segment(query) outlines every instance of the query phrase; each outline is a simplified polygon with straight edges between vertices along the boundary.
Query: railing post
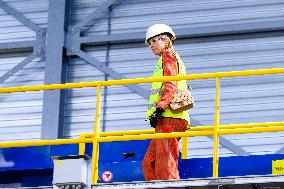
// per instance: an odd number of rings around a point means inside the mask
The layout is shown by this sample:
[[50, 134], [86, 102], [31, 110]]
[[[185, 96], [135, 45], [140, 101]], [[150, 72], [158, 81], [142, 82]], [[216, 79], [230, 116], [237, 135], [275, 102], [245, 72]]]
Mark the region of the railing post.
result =
[[94, 127], [94, 135], [93, 142], [92, 161], [92, 170], [91, 183], [93, 184], [97, 184], [98, 178], [98, 169], [99, 151], [99, 147], [98, 138], [100, 135], [100, 123], [101, 105], [101, 85], [98, 85], [97, 88], [96, 107], [96, 111]]
[[[187, 159], [188, 153], [188, 138], [190, 137], [182, 137], [182, 150], [181, 159]], [[184, 131], [187, 132], [189, 131]]]
[[[79, 143], [79, 155], [84, 155], [85, 153], [85, 143]], [[80, 134], [80, 139], [85, 139], [85, 137], [86, 139], [85, 134]]]
[[216, 90], [215, 103], [214, 120], [214, 136], [213, 161], [213, 177], [218, 177], [219, 158], [219, 133], [218, 135], [219, 130], [220, 114], [220, 77], [218, 74], [216, 77]]

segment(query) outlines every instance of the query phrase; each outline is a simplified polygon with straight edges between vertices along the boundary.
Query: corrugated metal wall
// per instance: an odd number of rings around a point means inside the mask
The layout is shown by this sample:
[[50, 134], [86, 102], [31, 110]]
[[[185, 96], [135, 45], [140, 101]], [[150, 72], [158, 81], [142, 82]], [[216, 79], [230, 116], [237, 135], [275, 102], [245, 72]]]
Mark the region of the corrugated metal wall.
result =
[[[184, 0], [168, 1], [170, 0], [151, 1], [147, 0], [137, 1], [124, 0], [120, 5], [114, 5], [104, 18], [100, 20], [83, 32], [82, 36], [113, 34], [120, 34], [136, 32], [145, 32], [148, 26], [155, 23], [167, 23], [175, 29], [215, 26], [226, 29], [225, 24], [256, 23], [267, 21], [283, 20], [284, 14], [284, 2], [280, 0], [194, 0], [188, 1]], [[263, 33], [235, 35], [177, 40], [175, 44], [177, 49], [186, 65], [188, 73], [198, 73], [283, 67], [284, 35], [280, 33]], [[221, 80], [221, 124], [278, 121], [283, 121], [284, 108], [284, 75], [276, 75], [272, 76], [244, 77]], [[149, 128], [149, 124], [143, 120], [147, 106], [147, 99], [134, 93], [124, 86], [116, 86], [104, 88], [103, 103], [102, 130], [106, 131], [144, 129]], [[114, 70], [128, 78], [147, 77], [151, 76], [157, 59], [141, 41], [140, 43], [134, 43], [94, 46], [89, 46], [83, 49], [90, 55]], [[91, 88], [68, 90], [65, 113], [64, 136], [69, 137], [77, 136], [81, 133], [93, 131], [96, 97], [96, 90]], [[190, 81], [197, 106], [190, 111], [193, 125], [209, 125], [213, 124], [215, 86], [215, 80]], [[251, 154], [273, 153], [283, 146], [283, 133], [266, 133], [262, 134], [234, 135], [225, 137]], [[7, 106], [12, 108], [10, 113], [0, 113], [0, 119], [5, 120], [7, 114], [11, 114], [16, 105], [15, 100], [25, 100], [30, 99], [30, 103], [35, 104], [33, 108], [19, 112], [31, 113], [30, 119], [11, 126], [20, 134], [28, 132], [30, 122], [35, 123], [36, 134], [32, 134], [31, 138], [39, 138], [41, 120], [40, 112], [42, 93], [38, 93], [27, 97], [23, 95], [14, 97], [10, 95], [11, 100], [6, 99]], [[69, 63], [67, 82], [74, 82], [103, 80], [111, 78], [79, 58], [72, 56]], [[23, 1], [5, 1], [25, 14], [42, 27], [46, 27], [47, 19], [47, 1]], [[34, 34], [30, 31], [16, 22], [4, 12], [0, 12], [0, 42], [12, 41], [14, 34], [8, 32], [10, 27], [16, 28], [18, 40], [30, 38], [34, 39]], [[70, 25], [74, 25], [94, 11], [103, 1], [79, 0], [73, 0], [71, 8]], [[207, 137], [197, 137], [189, 139], [189, 157], [207, 157], [212, 155], [212, 140]], [[31, 82], [38, 84], [42, 81], [44, 64], [42, 61], [38, 69], [39, 77]], [[230, 150], [221, 147], [220, 152], [221, 156], [235, 155]], [[140, 85], [144, 92], [149, 92], [150, 84]], [[5, 124], [1, 133], [10, 132]], [[7, 66], [5, 59], [0, 58], [1, 65]], [[13, 138], [22, 139], [17, 135], [13, 135]], [[21, 58], [21, 52], [15, 55]], [[25, 128], [18, 126], [25, 124]]]
[[[39, 92], [16, 93], [6, 94], [1, 94], [0, 101], [0, 141], [17, 140], [40, 139], [41, 134], [42, 104], [43, 91]], [[0, 8], [0, 44], [4, 43], [31, 40], [35, 40], [36, 35], [32, 30], [25, 26], [15, 18]], [[44, 60], [41, 58], [36, 58], [31, 62], [3, 83], [0, 83], [0, 87], [6, 87], [28, 85], [36, 85], [43, 84], [44, 77]], [[43, 28], [46, 28], [47, 23], [48, 1], [44, 0], [31, 0], [27, 1], [13, 0], [4, 0], [6, 4], [22, 14], [34, 23]], [[30, 51], [24, 51], [22, 52], [12, 52], [8, 53], [2, 52], [0, 54], [0, 76], [2, 76], [22, 61], [31, 54], [34, 52]]]
[[[43, 93], [42, 91], [39, 92], [34, 92], [3, 94], [0, 95], [0, 140], [4, 141], [11, 140], [21, 140], [36, 139], [40, 139], [41, 133], [42, 104], [42, 99]], [[1, 84], [1, 87], [6, 87], [28, 85], [36, 85], [43, 84], [44, 62], [37, 58], [7, 80]], [[1, 57], [0, 60], [1, 65], [0, 67], [1, 71], [1, 75], [9, 70], [18, 63], [25, 58], [29, 54], [25, 53], [18, 53], [12, 55], [9, 57]]]
[[[9, 14], [8, 14], [0, 8], [0, 43], [18, 41], [32, 40], [35, 39], [35, 33], [30, 29], [24, 25], [19, 21]], [[34, 23], [43, 28], [47, 28], [48, 8], [48, 1], [46, 0], [23, 0], [25, 1], [19, 0], [3, 0], [7, 5], [15, 9], [29, 19]]]

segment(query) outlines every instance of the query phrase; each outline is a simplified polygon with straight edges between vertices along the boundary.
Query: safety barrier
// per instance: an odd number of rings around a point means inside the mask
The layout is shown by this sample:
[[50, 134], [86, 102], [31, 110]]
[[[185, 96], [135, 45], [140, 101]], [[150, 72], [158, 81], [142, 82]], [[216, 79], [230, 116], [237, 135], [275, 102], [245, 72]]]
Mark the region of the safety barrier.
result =
[[[99, 142], [125, 141], [130, 140], [138, 140], [155, 139], [168, 138], [183, 137], [182, 141], [183, 147], [182, 154], [182, 158], [187, 157], [187, 143], [188, 137], [199, 136], [206, 136], [213, 135], [214, 144], [213, 149], [213, 177], [218, 177], [219, 145], [219, 135], [237, 134], [284, 131], [284, 122], [276, 122], [256, 123], [240, 124], [220, 125], [220, 114], [219, 110], [220, 106], [220, 79], [226, 77], [234, 77], [258, 75], [273, 74], [279, 74], [284, 73], [284, 68], [275, 68], [271, 69], [253, 70], [241, 71], [223, 72], [199, 74], [194, 74], [182, 76], [172, 76], [129, 79], [101, 81], [74, 83], [58, 84], [31, 86], [25, 86], [4, 88], [0, 88], [0, 93], [24, 92], [28, 91], [51, 90], [76, 88], [89, 87], [97, 87], [96, 106], [96, 110], [94, 126], [94, 132], [87, 134], [81, 134], [79, 138], [50, 140], [27, 141], [9, 142], [0, 142], [0, 148], [21, 147], [50, 145], [73, 144], [79, 144], [79, 153], [84, 154], [85, 143], [93, 143], [92, 162], [92, 177], [91, 175], [92, 184], [96, 184], [98, 177], [98, 168], [99, 146]], [[145, 83], [171, 81], [204, 79], [208, 79], [211, 78], [216, 78], [216, 91], [214, 117], [214, 125], [208, 126], [200, 126], [192, 127], [189, 131], [183, 132], [161, 133], [154, 133], [154, 130], [144, 130], [109, 132], [100, 132], [101, 99], [101, 86], [123, 85]]]

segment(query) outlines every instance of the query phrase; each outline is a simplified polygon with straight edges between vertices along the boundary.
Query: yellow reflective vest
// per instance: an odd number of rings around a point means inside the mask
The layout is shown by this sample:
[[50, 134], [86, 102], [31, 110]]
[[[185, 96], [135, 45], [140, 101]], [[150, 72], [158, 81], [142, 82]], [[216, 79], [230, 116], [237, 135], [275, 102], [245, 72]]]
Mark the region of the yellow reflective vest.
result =
[[[152, 115], [156, 110], [156, 106], [160, 99], [160, 95], [163, 90], [164, 87], [163, 82], [153, 82], [151, 88], [150, 95], [148, 103], [148, 109], [146, 115], [146, 120], [149, 120]], [[162, 115], [163, 117], [178, 118], [186, 120], [188, 123], [189, 126], [190, 124], [190, 120], [188, 112], [186, 111], [181, 112], [176, 114], [171, 111], [170, 107], [166, 108]], [[155, 68], [153, 75], [153, 77], [162, 77], [163, 75], [162, 60], [162, 56], [161, 56], [158, 61]], [[178, 61], [179, 71], [178, 75], [186, 75], [186, 70], [184, 64], [181, 60], [178, 54], [176, 52], [176, 56]], [[184, 80], [180, 80], [182, 81], [178, 81], [177, 92], [177, 93], [186, 90], [188, 90], [188, 86], [186, 81]]]

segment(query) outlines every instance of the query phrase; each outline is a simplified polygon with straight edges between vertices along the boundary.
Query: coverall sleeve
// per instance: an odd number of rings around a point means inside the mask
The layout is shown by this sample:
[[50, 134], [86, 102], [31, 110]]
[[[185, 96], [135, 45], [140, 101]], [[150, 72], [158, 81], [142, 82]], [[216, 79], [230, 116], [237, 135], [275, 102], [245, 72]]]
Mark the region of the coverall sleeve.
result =
[[[166, 76], [174, 76], [178, 75], [178, 65], [175, 53], [170, 50], [165, 50], [162, 55], [163, 75]], [[164, 82], [164, 89], [161, 94], [160, 96], [160, 100], [157, 105], [157, 109], [158, 108], [166, 109], [169, 105], [172, 98], [176, 92], [177, 90], [177, 81], [167, 81], [169, 82]]]

